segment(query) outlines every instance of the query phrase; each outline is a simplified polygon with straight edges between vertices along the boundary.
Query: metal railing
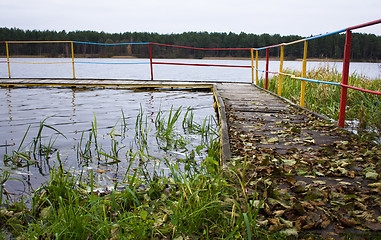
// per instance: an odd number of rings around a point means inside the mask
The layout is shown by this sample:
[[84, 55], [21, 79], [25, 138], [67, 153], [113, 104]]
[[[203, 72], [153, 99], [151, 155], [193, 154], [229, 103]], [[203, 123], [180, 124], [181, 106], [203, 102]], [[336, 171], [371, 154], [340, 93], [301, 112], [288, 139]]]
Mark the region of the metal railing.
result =
[[[345, 113], [347, 98], [347, 88], [372, 94], [381, 95], [381, 92], [373, 91], [348, 85], [352, 30], [361, 28], [381, 23], [381, 19], [373, 21], [350, 27], [333, 32], [321, 35], [306, 38], [295, 41], [257, 48], [201, 48], [193, 47], [149, 42], [135, 43], [97, 43], [74, 41], [4, 41], [0, 43], [5, 43], [6, 48], [7, 60], [0, 63], [7, 63], [8, 67], [8, 75], [11, 79], [10, 63], [31, 63], [29, 62], [10, 61], [9, 44], [38, 43], [70, 43], [71, 47], [71, 62], [38, 62], [32, 64], [72, 63], [72, 69], [73, 79], [76, 79], [75, 70], [75, 63], [94, 64], [149, 64], [151, 80], [154, 80], [154, 76], [153, 65], [170, 65], [210, 67], [222, 67], [245, 68], [251, 68], [252, 84], [254, 84], [259, 85], [259, 79], [258, 72], [263, 72], [265, 75], [264, 89], [268, 89], [269, 74], [279, 74], [277, 94], [281, 96], [282, 82], [282, 77], [287, 76], [301, 81], [300, 107], [305, 107], [306, 82], [334, 85], [341, 87], [341, 94], [338, 125], [344, 128], [345, 118]], [[335, 34], [343, 33], [346, 32], [346, 37], [344, 51], [342, 78], [342, 82], [338, 83], [306, 78], [307, 73], [306, 69], [308, 49], [308, 42], [315, 39], [324, 37]], [[208, 64], [194, 63], [168, 62], [162, 62], [154, 61], [152, 47], [153, 45], [165, 47], [188, 49], [204, 51], [250, 51], [251, 59], [251, 65]], [[74, 48], [74, 44], [84, 44], [108, 46], [129, 45], [147, 45], [149, 48], [149, 62], [117, 62], [119, 63], [99, 62], [75, 61]], [[284, 47], [299, 43], [304, 43], [304, 48], [303, 55], [301, 76], [297, 76], [283, 72], [284, 52]], [[269, 48], [280, 48], [280, 63], [278, 72], [269, 71]], [[264, 70], [258, 68], [258, 55], [261, 50], [266, 50], [266, 66]]]

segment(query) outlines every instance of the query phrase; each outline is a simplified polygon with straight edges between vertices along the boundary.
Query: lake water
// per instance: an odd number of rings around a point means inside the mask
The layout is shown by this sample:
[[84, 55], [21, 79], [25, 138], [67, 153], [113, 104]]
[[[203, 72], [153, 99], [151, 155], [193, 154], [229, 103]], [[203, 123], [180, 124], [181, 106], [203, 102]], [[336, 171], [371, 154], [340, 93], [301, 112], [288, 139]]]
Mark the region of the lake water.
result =
[[[29, 126], [30, 126], [21, 151], [30, 151], [34, 148], [30, 143], [37, 137], [41, 121], [46, 119], [44, 123], [62, 133], [65, 137], [48, 127], [44, 127], [42, 133], [42, 142], [45, 146], [54, 141], [54, 148], [58, 150], [66, 168], [76, 172], [84, 169], [85, 173], [92, 169], [101, 173], [96, 173], [98, 185], [112, 185], [113, 180], [120, 180], [124, 178], [128, 169], [136, 168], [141, 162], [134, 162], [132, 168], [128, 168], [131, 160], [127, 151], [137, 152], [139, 148], [136, 138], [136, 130], [135, 123], [140, 111], [144, 114], [143, 119], [146, 130], [150, 129], [147, 135], [149, 150], [149, 156], [155, 159], [165, 158], [173, 164], [177, 159], [186, 159], [184, 148], [179, 149], [171, 148], [163, 152], [159, 147], [157, 142], [154, 121], [160, 110], [168, 117], [172, 107], [176, 111], [179, 107], [183, 108], [182, 113], [176, 125], [177, 138], [182, 137], [187, 141], [186, 148], [190, 150], [202, 144], [201, 137], [194, 134], [188, 134], [182, 130], [182, 120], [189, 106], [194, 114], [194, 122], [202, 123], [207, 116], [214, 116], [213, 101], [213, 96], [211, 92], [170, 90], [150, 91], [127, 89], [107, 89], [95, 88], [91, 89], [73, 88], [0, 88], [0, 156], [11, 155], [13, 150], [17, 150]], [[17, 181], [8, 181], [5, 188], [12, 193], [29, 192], [37, 188], [49, 178], [50, 171], [58, 162], [55, 150], [49, 159], [42, 159], [37, 156], [37, 162], [28, 167], [21, 167], [27, 162], [23, 161], [16, 162], [9, 160], [0, 160], [0, 170], [6, 170], [12, 172], [11, 176], [21, 179], [25, 185]], [[113, 160], [101, 155], [102, 161], [78, 161], [78, 145], [83, 138], [81, 150], [85, 148], [85, 144], [89, 137], [90, 132], [96, 121], [97, 141], [103, 152], [111, 155], [113, 138], [117, 142], [119, 164], [112, 164]], [[168, 173], [170, 169], [163, 163], [156, 160], [148, 163], [146, 167], [148, 171], [152, 171], [161, 165], [159, 170]], [[195, 159], [201, 159], [203, 153]]]
[[[125, 79], [146, 80], [150, 80], [150, 72], [149, 59], [84, 59], [76, 58], [75, 62], [103, 62], [109, 64], [99, 64], [75, 63], [75, 72], [77, 78], [114, 79]], [[251, 69], [243, 68], [232, 68], [210, 67], [162, 65], [153, 65], [154, 80], [185, 80], [218, 81], [251, 82]], [[50, 64], [31, 64], [11, 63], [11, 76], [15, 78], [72, 78], [72, 63]], [[381, 78], [381, 63], [366, 63], [352, 62], [350, 65], [350, 72], [364, 75], [371, 79]], [[251, 60], [219, 60], [207, 59], [203, 60], [191, 59], [156, 59], [153, 61], [162, 62], [171, 62], [230, 65], [238, 65], [251, 66]], [[27, 62], [71, 62], [71, 59], [55, 58], [14, 58], [10, 61]], [[307, 63], [307, 70], [327, 65], [342, 72], [342, 62], [315, 62], [311, 61]], [[302, 70], [302, 62], [298, 61], [284, 61], [283, 68], [298, 70]], [[8, 74], [7, 63], [0, 63], [0, 78], [7, 78]], [[269, 66], [270, 71], [279, 71], [279, 61], [270, 61]], [[265, 70], [265, 61], [259, 61], [259, 69]], [[120, 64], [122, 63], [140, 63], [138, 64]], [[7, 61], [3, 57], [0, 61]], [[264, 73], [259, 72], [260, 76]]]

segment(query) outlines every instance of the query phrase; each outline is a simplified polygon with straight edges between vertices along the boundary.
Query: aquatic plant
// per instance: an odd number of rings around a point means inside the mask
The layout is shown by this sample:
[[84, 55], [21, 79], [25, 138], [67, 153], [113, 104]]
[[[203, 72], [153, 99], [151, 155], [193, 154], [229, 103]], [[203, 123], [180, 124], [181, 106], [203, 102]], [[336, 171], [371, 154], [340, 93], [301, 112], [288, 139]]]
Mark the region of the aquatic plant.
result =
[[[188, 109], [181, 122], [177, 122], [182, 118], [173, 109], [167, 118], [163, 113], [159, 113], [154, 124], [161, 132], [161, 137], [157, 136], [158, 141], [163, 141], [169, 151], [187, 139], [179, 133], [178, 125], [182, 125], [184, 132], [198, 133], [201, 144], [192, 147], [188, 144], [186, 148], [185, 158], [175, 161], [164, 156], [160, 159], [151, 156], [147, 148], [150, 126], [145, 115], [141, 112], [137, 118], [135, 146], [131, 146], [125, 155], [128, 165], [123, 179], [115, 182], [112, 187], [100, 189], [96, 181], [96, 171], [84, 169], [78, 174], [65, 167], [57, 150], [57, 164], [51, 169], [50, 180], [31, 194], [32, 204], [30, 208], [20, 208], [14, 213], [10, 214], [11, 209], [15, 209], [10, 205], [1, 222], [15, 237], [27, 238], [88, 239], [92, 238], [113, 239], [125, 238], [130, 239], [172, 239], [190, 236], [197, 238], [224, 238], [229, 239], [238, 238], [262, 238], [271, 239], [272, 235], [257, 227], [257, 214], [263, 203], [261, 196], [255, 192], [250, 195], [245, 191], [249, 180], [246, 173], [247, 164], [238, 162], [223, 168], [219, 163], [219, 142], [214, 118], [208, 116], [200, 124], [194, 121], [192, 111]], [[95, 147], [96, 123], [92, 123], [92, 128], [86, 141], [83, 131], [77, 150], [77, 157], [83, 161], [94, 161], [91, 157], [98, 157], [97, 150], [104, 158], [106, 153], [101, 147]], [[110, 132], [111, 151], [108, 158], [113, 156], [120, 160], [116, 129], [117, 122]], [[155, 167], [165, 165], [170, 173], [164, 175], [163, 170]], [[148, 168], [147, 164], [153, 161], [158, 162], [153, 168]], [[107, 158], [96, 160], [105, 162]]]

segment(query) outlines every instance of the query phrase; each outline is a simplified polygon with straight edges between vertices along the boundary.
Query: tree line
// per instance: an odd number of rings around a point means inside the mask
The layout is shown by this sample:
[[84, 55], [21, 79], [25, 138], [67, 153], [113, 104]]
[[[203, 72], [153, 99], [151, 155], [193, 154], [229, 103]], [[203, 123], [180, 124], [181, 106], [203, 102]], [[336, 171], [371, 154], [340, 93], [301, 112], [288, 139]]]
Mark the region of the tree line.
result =
[[[91, 31], [55, 31], [23, 30], [16, 28], [0, 28], [0, 41], [24, 40], [51, 41], [77, 41], [101, 43], [128, 43], [151, 42], [205, 48], [256, 48], [299, 40], [304, 37], [294, 35], [282, 36], [278, 34], [259, 34], [211, 32], [190, 32], [166, 34], [143, 32], [110, 33]], [[149, 57], [149, 49], [147, 45], [102, 46], [95, 45], [74, 44], [74, 49], [76, 57], [109, 57], [118, 56]], [[351, 58], [355, 60], [368, 61], [377, 61], [381, 59], [381, 37], [374, 34], [353, 33], [352, 38]], [[153, 46], [152, 50], [154, 58], [193, 58], [216, 57], [250, 57], [250, 51], [205, 51], [157, 46]], [[308, 41], [308, 58], [323, 58], [342, 59], [345, 41], [345, 34], [337, 34]], [[35, 55], [51, 57], [67, 57], [71, 56], [70, 44], [11, 44], [10, 49], [10, 55]], [[303, 57], [303, 43], [285, 46], [285, 59], [290, 60]], [[269, 50], [270, 57], [279, 57], [281, 48], [273, 48]], [[6, 55], [5, 46], [0, 46], [0, 55]], [[265, 51], [259, 51], [259, 57], [265, 57]]]

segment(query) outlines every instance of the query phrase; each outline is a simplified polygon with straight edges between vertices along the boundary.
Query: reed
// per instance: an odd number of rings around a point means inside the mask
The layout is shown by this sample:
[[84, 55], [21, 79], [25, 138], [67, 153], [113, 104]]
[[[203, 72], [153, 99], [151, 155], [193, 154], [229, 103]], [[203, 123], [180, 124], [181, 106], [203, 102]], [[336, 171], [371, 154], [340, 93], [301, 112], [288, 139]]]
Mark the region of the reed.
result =
[[[355, 123], [355, 128], [360, 136], [376, 140], [381, 132], [381, 96], [373, 94], [365, 93], [356, 90], [348, 89], [346, 116], [347, 124]], [[313, 111], [324, 115], [338, 121], [340, 102], [341, 87], [331, 85], [306, 82], [306, 89], [305, 104], [307, 108]], [[307, 78], [330, 82], [341, 83], [342, 78], [342, 74], [335, 69], [328, 66], [323, 66], [312, 69], [307, 75]], [[293, 79], [289, 76], [283, 76], [282, 85], [282, 96], [297, 104], [300, 104], [300, 95], [301, 81]], [[381, 91], [381, 79], [371, 80], [367, 79], [365, 76], [354, 73], [349, 76], [348, 81], [349, 85], [375, 91]], [[279, 76], [273, 76], [269, 81], [268, 89], [277, 94]], [[301, 76], [301, 72], [287, 69], [283, 72], [297, 76]], [[264, 87], [264, 82], [261, 78], [260, 87]]]

